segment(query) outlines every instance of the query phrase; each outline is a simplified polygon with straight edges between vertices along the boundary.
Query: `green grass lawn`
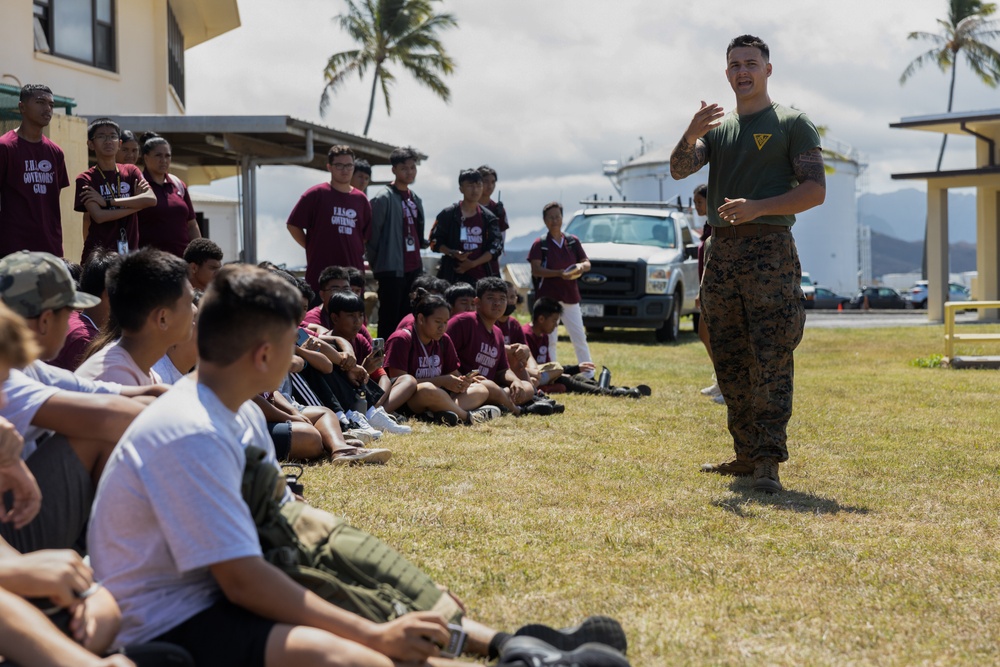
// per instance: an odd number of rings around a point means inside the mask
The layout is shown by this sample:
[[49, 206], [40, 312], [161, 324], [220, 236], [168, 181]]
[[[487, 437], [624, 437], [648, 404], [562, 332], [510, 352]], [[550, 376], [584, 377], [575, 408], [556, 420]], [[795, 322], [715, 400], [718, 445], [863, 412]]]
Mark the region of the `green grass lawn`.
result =
[[[675, 346], [654, 346], [650, 332], [609, 331], [591, 342], [594, 359], [612, 369], [613, 384], [650, 384], [654, 396], [640, 400], [567, 396], [565, 415], [503, 419], [481, 427], [450, 429], [417, 424], [413, 435], [384, 439], [395, 455], [387, 466], [358, 468], [311, 467], [305, 478], [308, 499], [388, 541], [461, 596], [476, 619], [506, 630], [532, 620], [568, 625], [593, 612], [619, 617], [629, 634], [632, 665], [719, 664], [843, 665], [1000, 664], [1000, 416], [996, 372], [917, 367], [913, 362], [943, 351], [942, 327], [873, 330], [808, 329], [796, 356], [795, 412], [789, 427], [790, 462], [780, 469], [786, 492], [770, 497], [751, 492], [748, 481], [701, 474], [699, 464], [728, 458], [733, 448], [725, 424], [725, 409], [698, 395], [712, 373], [703, 347], [689, 331]], [[563, 341], [559, 356], [572, 360], [572, 348]]]

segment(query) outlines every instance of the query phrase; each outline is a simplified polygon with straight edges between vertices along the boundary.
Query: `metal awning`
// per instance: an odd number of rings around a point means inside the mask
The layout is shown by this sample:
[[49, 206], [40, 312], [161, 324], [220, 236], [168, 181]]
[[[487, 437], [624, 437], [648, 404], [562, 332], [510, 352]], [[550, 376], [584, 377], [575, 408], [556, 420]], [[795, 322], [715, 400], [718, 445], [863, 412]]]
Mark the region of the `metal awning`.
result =
[[[0, 119], [8, 120], [15, 119], [20, 119], [19, 104], [21, 87], [9, 84], [0, 84]], [[72, 111], [77, 105], [74, 98], [56, 95], [53, 95], [54, 104], [56, 108], [60, 108], [64, 109], [67, 115], [72, 115]]]
[[905, 117], [898, 122], [889, 124], [891, 128], [923, 130], [934, 132], [961, 135], [968, 135], [988, 129], [995, 131], [1000, 124], [1000, 109], [965, 112], [956, 112], [921, 116]]
[[[389, 156], [394, 146], [287, 116], [180, 116], [108, 114], [116, 123], [138, 135], [146, 131], [153, 131], [164, 137], [171, 145], [173, 163], [185, 170], [189, 184], [198, 184], [239, 173], [242, 180], [240, 197], [241, 201], [243, 250], [241, 260], [248, 263], [257, 263], [256, 242], [256, 167], [266, 165], [294, 165], [326, 170], [326, 155], [331, 146], [341, 144], [350, 146], [358, 157], [374, 165], [389, 165]], [[101, 118], [103, 114], [88, 114], [88, 119]]]

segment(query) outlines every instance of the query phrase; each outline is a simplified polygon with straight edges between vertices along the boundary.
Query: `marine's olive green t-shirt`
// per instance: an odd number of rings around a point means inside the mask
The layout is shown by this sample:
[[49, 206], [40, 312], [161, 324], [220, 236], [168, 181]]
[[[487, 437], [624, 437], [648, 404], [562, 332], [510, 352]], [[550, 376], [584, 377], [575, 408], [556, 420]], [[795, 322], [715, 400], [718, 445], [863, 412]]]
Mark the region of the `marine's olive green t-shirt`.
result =
[[[720, 125], [707, 133], [703, 139], [708, 147], [708, 159], [710, 167], [708, 187], [708, 222], [714, 227], [729, 227], [729, 223], [719, 218], [718, 209], [727, 198], [759, 200], [784, 194], [797, 185], [792, 160], [801, 153], [821, 147], [818, 130], [803, 112], [773, 103], [770, 107], [754, 114], [740, 116], [734, 111], [724, 117]], [[757, 218], [749, 224], [757, 223], [791, 226], [795, 220], [795, 215], [771, 215]]]

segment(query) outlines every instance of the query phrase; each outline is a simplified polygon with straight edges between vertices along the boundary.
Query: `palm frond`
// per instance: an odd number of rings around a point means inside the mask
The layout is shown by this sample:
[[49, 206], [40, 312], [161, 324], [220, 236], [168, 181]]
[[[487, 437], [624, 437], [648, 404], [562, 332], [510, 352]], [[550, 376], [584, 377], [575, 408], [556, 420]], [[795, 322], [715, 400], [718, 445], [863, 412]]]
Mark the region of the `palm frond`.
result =
[[915, 72], [929, 62], [935, 62], [940, 68], [941, 66], [939, 61], [941, 54], [948, 52], [937, 49], [932, 49], [925, 52], [910, 62], [900, 77], [900, 84], [904, 84]]

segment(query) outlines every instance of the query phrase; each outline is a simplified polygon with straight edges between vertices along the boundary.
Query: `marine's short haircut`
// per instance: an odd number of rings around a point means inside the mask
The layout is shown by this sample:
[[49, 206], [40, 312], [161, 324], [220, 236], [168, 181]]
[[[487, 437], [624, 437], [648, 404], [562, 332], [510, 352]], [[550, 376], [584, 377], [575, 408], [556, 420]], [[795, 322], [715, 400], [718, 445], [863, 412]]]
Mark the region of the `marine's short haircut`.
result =
[[460, 172], [458, 179], [459, 186], [466, 182], [477, 183], [481, 183], [483, 179], [482, 173], [474, 169], [465, 169]]
[[487, 176], [492, 176], [495, 180], [498, 178], [496, 170], [489, 166], [484, 164], [477, 168], [477, 170], [484, 178]]
[[333, 145], [329, 150], [327, 156], [327, 162], [328, 164], [332, 163], [335, 157], [343, 155], [349, 155], [354, 161], [355, 154], [352, 148], [346, 145]]
[[269, 337], [279, 335], [298, 324], [301, 311], [301, 298], [295, 287], [277, 276], [257, 267], [233, 263], [222, 268], [215, 277], [200, 304], [198, 318], [198, 349], [200, 359], [221, 366], [228, 366]]
[[365, 288], [367, 284], [364, 273], [355, 267], [351, 266], [346, 268], [348, 280], [351, 287], [358, 287]]
[[470, 297], [476, 297], [476, 291], [474, 287], [468, 283], [464, 282], [459, 282], [449, 287], [445, 292], [444, 296], [449, 305], [453, 307], [459, 298]]
[[103, 117], [92, 120], [88, 126], [87, 133], [87, 139], [92, 141], [98, 130], [104, 127], [109, 127], [115, 130], [115, 133], [119, 135], [119, 140], [121, 137], [121, 129], [119, 124], [110, 118]]
[[352, 292], [335, 292], [330, 297], [328, 301], [328, 312], [332, 314], [334, 313], [355, 312], [365, 312], [364, 303], [361, 298]]
[[118, 253], [105, 248], [96, 248], [86, 259], [81, 276], [79, 286], [80, 291], [99, 297], [103, 295], [107, 282], [106, 276], [110, 268], [120, 263], [122, 257]]
[[220, 246], [213, 241], [207, 238], [202, 237], [193, 240], [189, 243], [184, 252], [183, 256], [184, 262], [193, 263], [200, 266], [209, 260], [216, 260], [222, 262], [223, 258], [223, 252]]
[[52, 91], [48, 86], [41, 84], [26, 84], [20, 89], [19, 100], [21, 102], [25, 102], [39, 94], [53, 95]]
[[392, 151], [389, 158], [391, 166], [396, 166], [404, 163], [409, 160], [419, 161], [420, 157], [416, 150], [410, 147], [401, 147]]
[[765, 62], [769, 62], [769, 49], [766, 43], [760, 38], [753, 35], [745, 34], [734, 38], [729, 42], [726, 53], [727, 57], [733, 49], [746, 47], [759, 49]]
[[558, 301], [549, 297], [541, 297], [535, 301], [532, 313], [533, 321], [543, 317], [547, 317], [556, 314], [562, 314], [563, 310], [562, 304]]
[[355, 173], [364, 173], [371, 177], [372, 173], [372, 167], [368, 161], [360, 158], [356, 158], [354, 162], [354, 169]]
[[414, 316], [421, 315], [428, 317], [441, 308], [446, 308], [450, 311], [451, 307], [444, 297], [422, 288], [417, 288], [414, 292], [414, 297], [411, 301], [411, 305]]
[[493, 292], [497, 293], [501, 293], [506, 297], [508, 291], [506, 283], [499, 276], [488, 276], [478, 280], [475, 287], [476, 297], [481, 297], [487, 293]]
[[0, 301], [0, 361], [13, 368], [22, 368], [33, 362], [39, 354], [39, 348], [35, 335], [27, 325], [23, 318]]
[[122, 329], [127, 332], [140, 330], [151, 313], [158, 308], [171, 308], [183, 294], [188, 274], [187, 266], [182, 259], [151, 247], [147, 247], [126, 256], [117, 264], [109, 268], [106, 279], [110, 308]]
[[327, 282], [331, 280], [349, 280], [349, 275], [346, 267], [338, 266], [328, 266], [321, 271], [317, 284], [321, 287]]
[[700, 184], [695, 188], [693, 192], [694, 196], [700, 196], [707, 199], [708, 189], [707, 184]]
[[559, 202], [553, 201], [544, 205], [542, 209], [542, 215], [543, 220], [548, 211], [554, 208], [558, 208], [562, 214], [564, 212], [562, 206]]

